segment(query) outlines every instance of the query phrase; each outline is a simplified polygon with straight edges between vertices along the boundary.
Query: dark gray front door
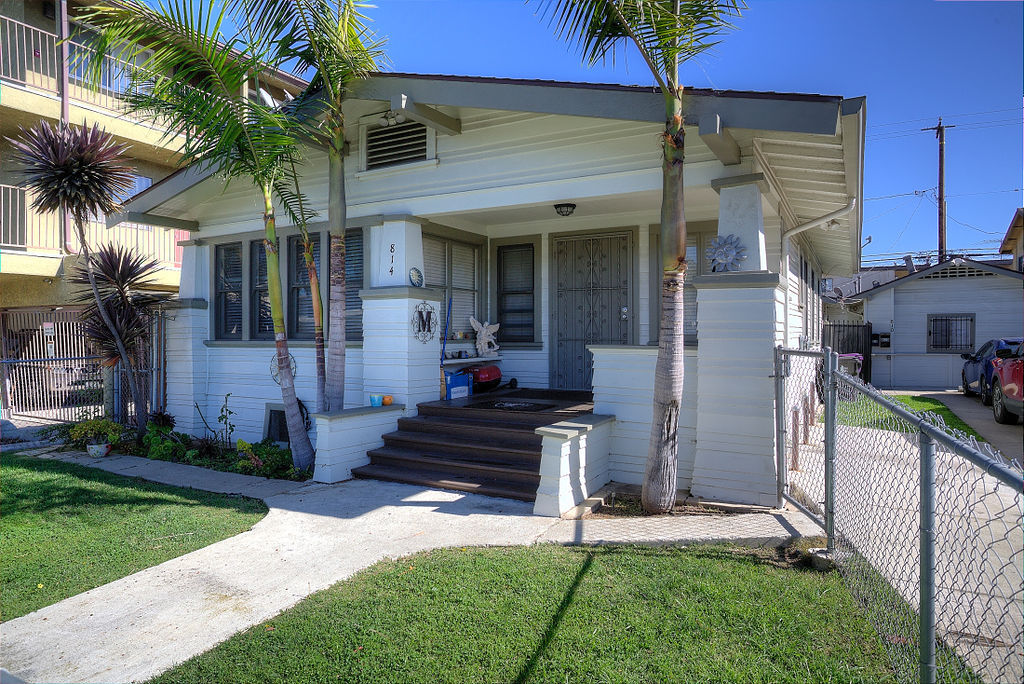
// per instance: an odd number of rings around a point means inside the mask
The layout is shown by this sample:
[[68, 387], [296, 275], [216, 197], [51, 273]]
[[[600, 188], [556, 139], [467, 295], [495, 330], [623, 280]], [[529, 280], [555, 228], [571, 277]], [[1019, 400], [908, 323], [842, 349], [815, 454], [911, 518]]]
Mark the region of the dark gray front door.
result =
[[632, 340], [632, 264], [632, 237], [630, 233], [606, 233], [598, 235], [558, 238], [554, 239], [553, 310], [552, 332], [551, 386], [555, 388], [591, 390], [592, 386], [592, 356], [585, 346], [593, 344], [630, 344]]

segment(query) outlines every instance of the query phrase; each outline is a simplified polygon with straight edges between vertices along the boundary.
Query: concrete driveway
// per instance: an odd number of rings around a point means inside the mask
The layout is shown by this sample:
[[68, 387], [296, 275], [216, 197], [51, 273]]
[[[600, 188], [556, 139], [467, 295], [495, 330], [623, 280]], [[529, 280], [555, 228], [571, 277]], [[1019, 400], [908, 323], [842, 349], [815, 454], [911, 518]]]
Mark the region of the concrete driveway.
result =
[[994, 419], [991, 407], [983, 405], [978, 397], [968, 397], [956, 390], [928, 390], [913, 392], [900, 390], [892, 393], [906, 394], [910, 393], [920, 396], [938, 400], [948, 406], [952, 411], [1009, 459], [1021, 460], [1024, 449], [1024, 426], [999, 424]]

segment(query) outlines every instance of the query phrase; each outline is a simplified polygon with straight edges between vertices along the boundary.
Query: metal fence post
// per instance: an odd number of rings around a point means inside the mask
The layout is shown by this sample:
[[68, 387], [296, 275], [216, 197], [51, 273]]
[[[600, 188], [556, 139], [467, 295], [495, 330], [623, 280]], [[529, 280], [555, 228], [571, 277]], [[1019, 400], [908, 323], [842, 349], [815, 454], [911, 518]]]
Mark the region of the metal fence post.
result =
[[776, 438], [777, 495], [777, 508], [782, 509], [784, 505], [784, 496], [786, 489], [787, 471], [785, 461], [785, 444], [786, 440], [785, 413], [785, 367], [781, 345], [775, 347], [774, 363]]
[[827, 542], [827, 550], [830, 555], [834, 554], [835, 547], [834, 532], [835, 480], [836, 429], [837, 421], [837, 383], [838, 355], [832, 352], [831, 348], [824, 347], [823, 379], [824, 393], [824, 456], [825, 522]]
[[935, 463], [936, 445], [932, 438], [923, 431], [920, 431], [920, 534], [919, 538], [920, 550], [920, 591], [919, 680], [921, 684], [934, 684], [936, 680], [935, 613]]

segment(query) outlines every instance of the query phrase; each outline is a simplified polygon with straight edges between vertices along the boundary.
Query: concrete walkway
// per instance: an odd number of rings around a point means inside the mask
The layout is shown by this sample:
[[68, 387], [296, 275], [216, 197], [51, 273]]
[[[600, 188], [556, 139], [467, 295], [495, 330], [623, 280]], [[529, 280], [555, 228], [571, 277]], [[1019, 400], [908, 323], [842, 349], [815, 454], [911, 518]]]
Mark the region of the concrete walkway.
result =
[[561, 543], [683, 543], [717, 541], [778, 544], [797, 536], [820, 534], [820, 529], [801, 515], [792, 512], [725, 516], [567, 521], [534, 516], [528, 503], [392, 483], [356, 480], [334, 485], [308, 484], [270, 480], [127, 456], [93, 459], [83, 454], [39, 454], [169, 484], [262, 497], [271, 511], [249, 531], [2, 624], [1, 666], [29, 682], [123, 682], [144, 680], [209, 649], [242, 630], [270, 618], [317, 591], [327, 587], [380, 560], [445, 546], [520, 545], [543, 541]]

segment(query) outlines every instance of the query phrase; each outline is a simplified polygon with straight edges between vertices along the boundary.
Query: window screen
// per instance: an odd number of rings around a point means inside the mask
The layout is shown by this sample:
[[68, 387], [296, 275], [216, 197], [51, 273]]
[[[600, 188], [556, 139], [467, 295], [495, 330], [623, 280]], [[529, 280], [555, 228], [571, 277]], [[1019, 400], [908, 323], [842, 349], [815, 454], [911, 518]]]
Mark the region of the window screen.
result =
[[[314, 309], [308, 269], [305, 259], [305, 246], [301, 235], [290, 237], [289, 242], [290, 266], [289, 271], [289, 335], [297, 339], [312, 339], [315, 331]], [[318, 274], [322, 272], [320, 266], [320, 233], [315, 233], [310, 235], [314, 263]], [[321, 296], [324, 285], [321, 281]]]
[[363, 340], [362, 325], [362, 300], [358, 294], [364, 283], [363, 254], [363, 234], [362, 229], [352, 229], [347, 231], [345, 240], [346, 250], [345, 264], [346, 272], [346, 341], [359, 341]]
[[928, 327], [927, 352], [946, 353], [960, 353], [974, 351], [975, 318], [974, 314], [930, 314], [927, 319]]
[[501, 325], [498, 331], [498, 341], [513, 342], [532, 342], [535, 338], [534, 265], [534, 247], [531, 243], [497, 247], [497, 287], [498, 321]]
[[250, 242], [250, 338], [255, 339], [272, 339], [274, 334], [270, 304], [268, 286], [266, 253], [262, 240]]
[[215, 338], [220, 339], [240, 339], [242, 334], [242, 276], [241, 243], [218, 245], [215, 252]]

